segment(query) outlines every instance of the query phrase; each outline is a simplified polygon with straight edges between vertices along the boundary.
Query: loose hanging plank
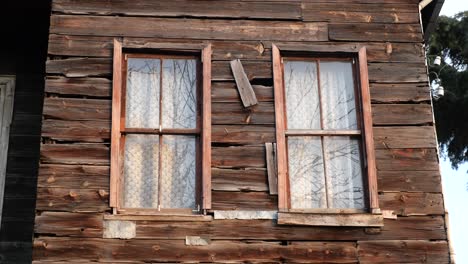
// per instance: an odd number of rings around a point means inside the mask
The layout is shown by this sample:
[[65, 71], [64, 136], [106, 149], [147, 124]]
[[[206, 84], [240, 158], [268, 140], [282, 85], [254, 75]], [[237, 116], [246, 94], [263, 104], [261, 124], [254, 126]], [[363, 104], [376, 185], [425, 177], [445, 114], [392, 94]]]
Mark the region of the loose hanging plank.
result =
[[276, 143], [265, 143], [266, 153], [266, 157], [267, 167], [268, 177], [269, 191], [270, 195], [277, 195], [278, 193], [277, 175], [276, 172]]
[[231, 68], [241, 99], [243, 103], [244, 107], [250, 107], [258, 104], [258, 102], [254, 91], [244, 70], [242, 64], [239, 59], [231, 60], [230, 64]]

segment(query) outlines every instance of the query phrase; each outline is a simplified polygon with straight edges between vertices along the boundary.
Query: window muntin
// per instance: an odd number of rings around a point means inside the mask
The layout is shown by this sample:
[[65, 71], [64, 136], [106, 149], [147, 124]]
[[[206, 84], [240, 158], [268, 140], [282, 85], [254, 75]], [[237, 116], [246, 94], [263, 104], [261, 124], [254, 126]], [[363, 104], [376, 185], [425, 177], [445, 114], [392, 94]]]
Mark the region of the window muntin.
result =
[[200, 125], [199, 82], [199, 59], [191, 56], [166, 56], [135, 54], [125, 54], [124, 71], [123, 77], [127, 79], [122, 91], [123, 97], [122, 118], [126, 121], [120, 124], [126, 124], [121, 130], [123, 140], [122, 177], [121, 186], [122, 190], [121, 205], [123, 209], [193, 209], [198, 208], [200, 196], [198, 192], [200, 181], [200, 161], [199, 152], [201, 124]]
[[285, 129], [289, 187], [289, 209], [356, 209], [365, 210], [367, 206], [365, 196], [363, 177], [363, 166], [360, 122], [359, 113], [359, 98], [356, 85], [355, 66], [352, 59], [342, 58], [293, 58], [285, 57], [283, 61], [283, 70], [285, 110]]

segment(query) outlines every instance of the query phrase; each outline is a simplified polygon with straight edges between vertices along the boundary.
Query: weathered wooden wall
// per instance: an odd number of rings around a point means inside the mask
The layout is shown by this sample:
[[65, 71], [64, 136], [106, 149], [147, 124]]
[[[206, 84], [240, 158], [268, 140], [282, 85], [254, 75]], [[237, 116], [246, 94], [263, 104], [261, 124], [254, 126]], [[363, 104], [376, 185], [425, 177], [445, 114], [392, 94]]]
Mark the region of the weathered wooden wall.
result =
[[2, 2], [2, 13], [0, 17], [0, 75], [14, 75], [16, 79], [13, 115], [10, 131], [2, 217], [0, 232], [0, 264], [16, 264], [31, 263], [32, 241], [35, 212], [36, 187], [39, 159], [40, 136], [44, 90], [45, 62], [47, 53], [50, 1], [33, 1], [27, 4], [16, 1]]
[[[41, 160], [38, 187], [34, 249], [34, 263], [62, 263], [67, 261], [112, 262], [199, 262], [312, 263], [449, 263], [449, 257], [432, 114], [422, 43], [423, 38], [419, 21], [418, 0], [385, 0], [375, 1], [351, 0], [316, 1], [234, 1], [144, 0], [132, 1], [54, 0], [52, 9], [43, 118]], [[112, 42], [114, 37], [122, 37], [124, 42], [150, 47], [152, 43], [213, 43], [212, 104], [212, 138], [213, 210], [276, 210], [277, 196], [268, 194], [264, 142], [275, 142], [271, 55], [271, 44], [286, 45], [293, 43], [302, 45], [319, 44], [324, 48], [346, 44], [367, 45], [368, 52], [380, 203], [382, 209], [394, 211], [399, 217], [395, 220], [386, 218], [384, 228], [316, 227], [277, 226], [274, 220], [218, 220], [194, 222], [144, 219], [136, 221], [136, 238], [131, 240], [103, 239], [103, 215], [109, 213], [109, 146], [110, 139]], [[229, 60], [240, 58], [260, 102], [251, 113], [243, 109], [229, 66]], [[211, 238], [209, 246], [184, 246], [185, 236], [201, 236]]]

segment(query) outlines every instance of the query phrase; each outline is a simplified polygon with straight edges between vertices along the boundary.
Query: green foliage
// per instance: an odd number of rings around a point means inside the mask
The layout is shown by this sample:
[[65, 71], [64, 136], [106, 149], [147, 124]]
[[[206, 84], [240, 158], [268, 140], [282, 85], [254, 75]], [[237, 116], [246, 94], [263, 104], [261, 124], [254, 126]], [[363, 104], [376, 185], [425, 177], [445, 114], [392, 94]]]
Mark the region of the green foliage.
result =
[[468, 53], [468, 11], [464, 11], [452, 17], [440, 16], [436, 30], [431, 37], [429, 44], [428, 51], [429, 58], [433, 61], [434, 55], [440, 55], [443, 59], [442, 66], [432, 66], [429, 68], [430, 72], [431, 81], [437, 77], [437, 73], [442, 81], [442, 85], [445, 89], [445, 96], [434, 102], [434, 107], [438, 140], [441, 148], [447, 155], [451, 162], [453, 168], [457, 168], [462, 163], [468, 161]]

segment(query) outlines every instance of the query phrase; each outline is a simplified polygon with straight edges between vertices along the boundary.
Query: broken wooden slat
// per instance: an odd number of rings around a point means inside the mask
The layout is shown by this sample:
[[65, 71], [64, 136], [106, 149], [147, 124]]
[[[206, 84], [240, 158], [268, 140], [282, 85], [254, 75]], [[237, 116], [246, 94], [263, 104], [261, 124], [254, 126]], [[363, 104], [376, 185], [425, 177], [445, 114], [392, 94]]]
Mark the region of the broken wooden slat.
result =
[[269, 190], [270, 195], [277, 195], [278, 193], [278, 184], [277, 175], [276, 150], [276, 143], [265, 143], [266, 153], [266, 159], [268, 176]]
[[317, 226], [349, 226], [372, 227], [379, 227], [383, 226], [383, 215], [365, 214], [320, 214], [298, 213], [283, 213], [279, 212], [278, 215], [278, 224], [287, 225], [294, 225]]
[[244, 107], [250, 107], [258, 104], [258, 102], [254, 91], [245, 72], [241, 62], [238, 58], [237, 60], [232, 60], [230, 63], [231, 68], [241, 99], [243, 103]]

